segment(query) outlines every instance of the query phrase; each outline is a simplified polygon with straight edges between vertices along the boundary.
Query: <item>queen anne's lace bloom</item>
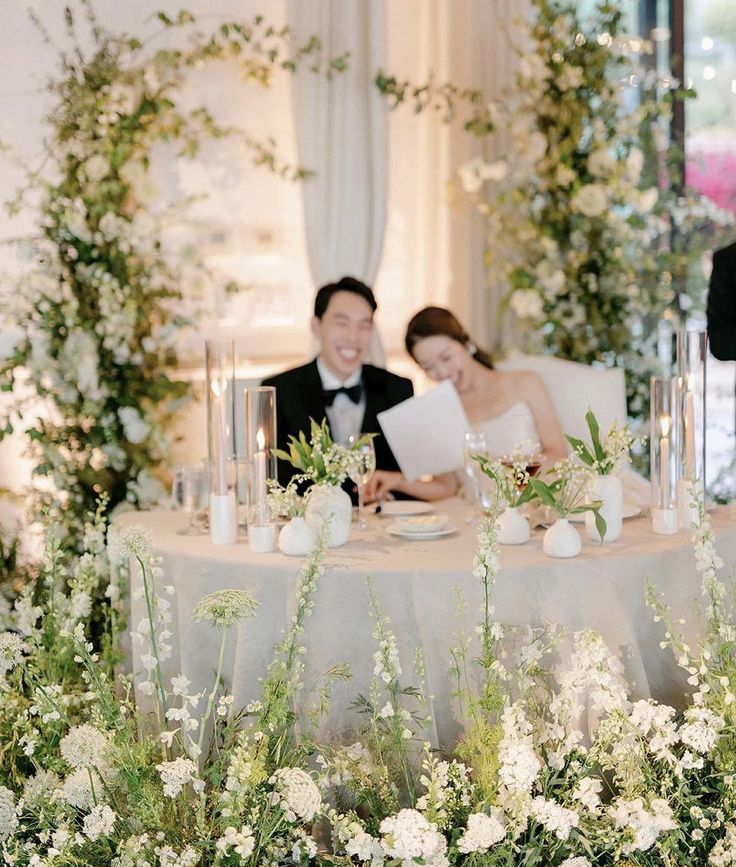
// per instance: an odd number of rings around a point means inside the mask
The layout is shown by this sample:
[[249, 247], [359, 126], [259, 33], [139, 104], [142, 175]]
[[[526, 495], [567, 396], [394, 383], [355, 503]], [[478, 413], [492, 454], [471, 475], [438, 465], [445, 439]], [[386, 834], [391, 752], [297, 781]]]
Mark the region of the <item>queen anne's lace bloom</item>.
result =
[[87, 723], [73, 727], [62, 740], [60, 744], [60, 750], [63, 757], [70, 766], [75, 769], [86, 768], [98, 768], [105, 764], [105, 753], [108, 747], [108, 739], [100, 730]]
[[3, 786], [0, 786], [0, 841], [5, 840], [14, 830], [18, 824], [18, 819], [16, 813], [16, 807], [14, 795], [12, 791]]
[[488, 850], [492, 846], [504, 839], [506, 832], [502, 811], [494, 807], [489, 815], [482, 813], [471, 814], [468, 818], [466, 830], [457, 842], [457, 847], [460, 852], [466, 854]]
[[198, 621], [205, 621], [217, 626], [226, 628], [255, 615], [258, 604], [252, 596], [244, 591], [230, 589], [216, 592], [203, 597], [196, 605], [193, 618]]
[[117, 817], [113, 810], [107, 805], [96, 805], [84, 819], [83, 824], [83, 833], [92, 841], [96, 841], [99, 837], [107, 835], [112, 832]]
[[111, 528], [108, 537], [108, 554], [112, 563], [116, 564], [123, 563], [129, 556], [147, 562], [151, 560], [152, 542], [151, 530], [135, 525], [121, 529]]
[[567, 859], [560, 863], [559, 867], [592, 867], [591, 863], [586, 857], [582, 856], [575, 856]]
[[23, 655], [27, 648], [20, 636], [12, 632], [4, 632], [0, 634], [0, 677], [21, 663], [23, 659]]
[[447, 845], [444, 836], [439, 833], [435, 824], [430, 822], [419, 812], [409, 809], [402, 809], [399, 813], [383, 820], [380, 826], [382, 847], [387, 855], [400, 860], [402, 867], [415, 867], [418, 859], [427, 867], [446, 867], [449, 863], [446, 855]]
[[295, 822], [297, 818], [310, 823], [317, 812], [321, 808], [322, 800], [319, 790], [309, 774], [298, 768], [280, 768], [269, 780], [274, 787], [274, 803], [280, 803], [288, 821]]
[[155, 765], [159, 772], [163, 785], [164, 795], [171, 798], [176, 798], [187, 783], [192, 783], [195, 791], [203, 791], [204, 781], [197, 779], [197, 767], [191, 759], [179, 757], [171, 761]]

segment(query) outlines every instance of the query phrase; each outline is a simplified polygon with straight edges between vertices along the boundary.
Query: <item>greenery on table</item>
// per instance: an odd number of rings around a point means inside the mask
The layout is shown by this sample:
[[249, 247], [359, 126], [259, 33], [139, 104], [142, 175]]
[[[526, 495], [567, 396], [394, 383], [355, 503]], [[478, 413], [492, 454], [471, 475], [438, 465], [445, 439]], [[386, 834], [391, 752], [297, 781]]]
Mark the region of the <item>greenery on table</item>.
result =
[[36, 216], [37, 232], [27, 243], [31, 265], [11, 294], [3, 314], [23, 332], [15, 352], [0, 369], [0, 387], [19, 396], [12, 415], [2, 421], [4, 434], [19, 428], [27, 433], [35, 466], [37, 504], [48, 509], [61, 534], [78, 545], [83, 518], [103, 491], [109, 496], [109, 509], [151, 506], [165, 493], [157, 470], [168, 449], [166, 425], [187, 394], [188, 385], [173, 378], [180, 332], [192, 323], [182, 312], [182, 294], [194, 292], [203, 276], [195, 260], [174, 257], [162, 244], [163, 226], [180, 216], [168, 211], [158, 199], [147, 171], [156, 142], [172, 142], [181, 158], [195, 155], [202, 137], [238, 136], [256, 164], [290, 177], [304, 177], [304, 171], [280, 161], [273, 142], [256, 140], [243, 130], [221, 127], [204, 105], [187, 110], [179, 105], [179, 93], [189, 71], [211, 61], [236, 64], [244, 80], [266, 87], [277, 72], [293, 70], [303, 60], [329, 74], [344, 67], [345, 57], [322, 64], [317, 40], [297, 46], [286, 29], [275, 30], [259, 17], [248, 23], [223, 22], [210, 34], [199, 30], [191, 14], [157, 15], [162, 32], [145, 41], [106, 31], [95, 18], [90, 1], [81, 3], [85, 17], [78, 23], [70, 6], [65, 9], [68, 48], [60, 54], [58, 71], [47, 84], [52, 100], [42, 168], [24, 167], [28, 181], [10, 207], [18, 214], [29, 208]]
[[634, 442], [634, 438], [628, 426], [619, 427], [615, 421], [605, 436], [601, 437], [599, 424], [593, 412], [589, 409], [584, 417], [590, 434], [590, 445], [586, 444], [581, 439], [565, 434], [566, 438], [572, 448], [575, 455], [593, 472], [599, 475], [611, 475], [624, 462], [630, 460], [630, 451]]
[[[367, 590], [376, 643], [370, 688], [355, 705], [365, 715], [346, 741], [321, 742], [297, 709], [305, 710], [303, 633], [316, 601], [324, 565], [326, 533], [301, 570], [293, 612], [259, 691], [239, 710], [221, 677], [231, 630], [255, 614], [256, 601], [240, 589], [204, 595], [196, 607], [195, 618], [220, 632], [219, 662], [211, 687], [198, 693], [183, 675], [170, 676], [175, 616], [146, 532], [134, 526], [113, 534], [105, 551], [101, 515], [84, 527], [88, 550], [72, 572], [54, 535], [50, 533], [43, 578], [35, 595], [29, 590], [17, 602], [0, 640], [0, 755], [0, 845], [5, 861], [23, 867], [52, 863], [94, 867], [193, 867], [197, 865], [432, 865], [553, 865], [564, 867], [730, 864], [736, 854], [736, 624], [732, 597], [717, 576], [720, 563], [702, 502], [693, 544], [705, 595], [705, 636], [700, 646], [685, 645], [666, 605], [652, 591], [650, 603], [695, 694], [682, 712], [650, 700], [630, 700], [620, 660], [589, 629], [574, 634], [566, 663], [552, 663], [564, 637], [551, 627], [515, 637], [497, 621], [492, 596], [500, 564], [495, 524], [503, 504], [499, 498], [479, 525], [474, 571], [481, 583], [484, 602], [478, 627], [462, 629], [451, 657], [465, 730], [458, 744], [435, 750], [428, 737], [432, 721], [423, 660], [414, 656], [416, 687], [407, 676], [397, 639], [374, 588]], [[142, 670], [120, 676], [118, 644], [126, 595], [119, 566], [134, 560], [130, 591], [144, 603], [146, 615], [131, 627]], [[111, 598], [105, 641], [98, 649], [90, 643], [90, 602], [96, 586]], [[347, 673], [337, 665], [317, 697], [317, 714], [326, 710], [330, 683]], [[587, 745], [579, 722], [586, 702], [592, 713]]]

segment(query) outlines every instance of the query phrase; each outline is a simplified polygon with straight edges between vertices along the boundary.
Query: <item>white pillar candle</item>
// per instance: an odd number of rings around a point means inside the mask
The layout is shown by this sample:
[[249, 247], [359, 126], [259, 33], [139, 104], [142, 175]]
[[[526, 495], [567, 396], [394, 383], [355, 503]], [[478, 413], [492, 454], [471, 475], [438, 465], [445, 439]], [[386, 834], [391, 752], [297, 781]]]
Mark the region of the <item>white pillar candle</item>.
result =
[[235, 544], [237, 540], [237, 510], [234, 492], [228, 492], [223, 495], [211, 494], [210, 499], [210, 530], [212, 543], [216, 545], [228, 545]]
[[274, 551], [276, 539], [276, 525], [271, 523], [263, 525], [251, 525], [248, 529], [248, 539], [250, 550], [257, 553], [268, 553]]
[[265, 436], [263, 430], [259, 428], [256, 437], [258, 449], [254, 456], [254, 484], [256, 497], [257, 511], [257, 523], [261, 525], [265, 524], [267, 519], [266, 498], [267, 489], [266, 484], [266, 476], [267, 456], [264, 449], [265, 443]]
[[695, 479], [696, 475], [695, 458], [695, 429], [694, 406], [694, 397], [693, 392], [687, 389], [685, 403], [685, 464], [686, 478], [691, 479]]

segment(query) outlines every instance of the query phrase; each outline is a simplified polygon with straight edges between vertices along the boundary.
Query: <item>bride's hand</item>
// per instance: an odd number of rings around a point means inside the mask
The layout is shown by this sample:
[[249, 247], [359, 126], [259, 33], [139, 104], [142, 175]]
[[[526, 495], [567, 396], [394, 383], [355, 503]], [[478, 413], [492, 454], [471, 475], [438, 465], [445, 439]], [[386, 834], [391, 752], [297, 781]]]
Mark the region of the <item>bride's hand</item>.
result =
[[364, 494], [366, 502], [382, 501], [386, 499], [391, 491], [399, 489], [403, 476], [400, 472], [377, 470], [366, 485]]

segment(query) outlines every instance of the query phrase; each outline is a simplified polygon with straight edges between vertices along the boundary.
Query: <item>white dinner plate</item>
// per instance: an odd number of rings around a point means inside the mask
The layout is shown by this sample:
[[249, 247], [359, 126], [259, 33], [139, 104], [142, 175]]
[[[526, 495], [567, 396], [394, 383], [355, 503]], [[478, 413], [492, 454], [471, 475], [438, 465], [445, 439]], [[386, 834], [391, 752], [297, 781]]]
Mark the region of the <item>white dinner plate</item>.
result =
[[426, 502], [413, 500], [386, 500], [381, 505], [381, 511], [379, 514], [387, 516], [403, 516], [425, 514], [432, 512], [433, 508], [431, 504]]
[[449, 517], [445, 515], [428, 514], [430, 515], [397, 516], [395, 523], [399, 525], [405, 532], [410, 533], [426, 534], [443, 529], [449, 522]]
[[449, 523], [439, 529], [423, 533], [419, 533], [414, 531], [407, 531], [395, 522], [388, 525], [387, 529], [390, 534], [399, 537], [407, 539], [431, 539], [446, 536], [457, 532], [457, 527], [453, 524]]
[[[641, 507], [637, 505], [629, 503], [623, 503], [622, 518], [627, 519], [639, 517], [641, 513]], [[585, 513], [568, 515], [568, 520], [572, 522], [583, 523], [585, 522]]]

